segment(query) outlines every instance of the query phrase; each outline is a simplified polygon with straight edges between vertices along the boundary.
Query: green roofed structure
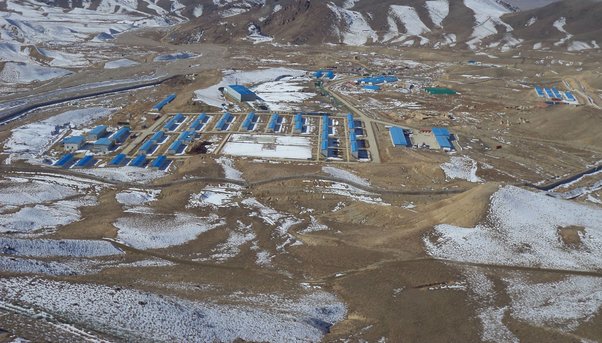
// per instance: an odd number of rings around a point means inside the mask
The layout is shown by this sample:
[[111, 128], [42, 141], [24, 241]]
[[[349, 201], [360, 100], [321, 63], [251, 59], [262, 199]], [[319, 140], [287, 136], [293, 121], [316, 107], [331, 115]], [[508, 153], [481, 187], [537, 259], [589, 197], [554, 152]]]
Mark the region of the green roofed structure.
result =
[[453, 95], [457, 94], [457, 92], [451, 89], [442, 87], [431, 87], [429, 88], [424, 88], [426, 89], [424, 90], [433, 95]]

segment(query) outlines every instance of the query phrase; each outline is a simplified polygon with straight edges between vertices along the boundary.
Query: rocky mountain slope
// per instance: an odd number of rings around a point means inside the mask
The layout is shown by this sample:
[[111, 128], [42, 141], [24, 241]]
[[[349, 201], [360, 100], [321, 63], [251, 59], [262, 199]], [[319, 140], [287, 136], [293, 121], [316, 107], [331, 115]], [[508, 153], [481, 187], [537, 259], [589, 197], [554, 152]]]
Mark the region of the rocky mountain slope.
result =
[[360, 45], [381, 44], [402, 46], [447, 47], [476, 49], [490, 48], [505, 51], [518, 47], [537, 49], [557, 49], [573, 51], [599, 48], [602, 33], [602, 2], [598, 0], [565, 0], [534, 9], [521, 11], [511, 2], [500, 0], [381, 0], [376, 3], [371, 0], [343, 0], [321, 1], [298, 0], [29, 0], [18, 0], [0, 3], [0, 61], [16, 61], [23, 55], [35, 55], [38, 60], [53, 59], [51, 51], [46, 53], [32, 48], [39, 44], [59, 45], [80, 42], [108, 42], [121, 32], [142, 27], [171, 27], [164, 39], [179, 44], [202, 42], [229, 43], [246, 41], [256, 43], [269, 41], [282, 44], [333, 44]]
[[353, 45], [386, 44], [405, 46], [454, 47], [475, 49], [493, 48], [505, 51], [519, 46], [538, 49], [565, 49], [569, 50], [600, 49], [595, 37], [601, 37], [602, 23], [594, 19], [602, 17], [602, 2], [593, 0], [562, 1], [524, 12], [509, 3], [498, 0], [382, 0], [375, 5], [374, 1], [360, 0], [311, 1], [306, 0], [216, 1], [202, 5], [205, 9], [203, 14], [172, 31], [168, 37], [172, 42], [183, 43], [202, 41], [221, 43], [244, 40], [260, 42], [273, 39], [277, 43], [308, 44], [327, 43]]

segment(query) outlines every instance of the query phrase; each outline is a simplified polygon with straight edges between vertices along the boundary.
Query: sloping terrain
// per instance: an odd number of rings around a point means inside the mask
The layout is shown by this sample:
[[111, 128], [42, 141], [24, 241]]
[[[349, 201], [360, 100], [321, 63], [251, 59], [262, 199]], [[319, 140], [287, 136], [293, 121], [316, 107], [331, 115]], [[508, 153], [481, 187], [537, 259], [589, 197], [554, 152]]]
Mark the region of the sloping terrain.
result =
[[280, 43], [307, 44], [327, 43], [353, 45], [380, 44], [439, 47], [444, 46], [468, 47], [472, 49], [493, 48], [504, 50], [520, 46], [530, 47], [539, 42], [568, 37], [560, 44], [548, 44], [544, 47], [573, 50], [598, 49], [598, 43], [594, 40], [599, 36], [601, 25], [592, 18], [600, 18], [602, 3], [593, 0], [563, 1], [540, 8], [519, 12], [517, 7], [501, 1], [489, 0], [429, 0], [379, 1], [377, 6], [368, 0], [317, 2], [291, 0], [274, 2], [267, 1], [260, 3], [230, 2], [222, 7], [206, 5], [203, 15], [176, 29], [168, 37], [172, 42], [185, 43], [202, 41], [211, 42], [228, 42], [249, 39], [249, 34], [258, 31]]

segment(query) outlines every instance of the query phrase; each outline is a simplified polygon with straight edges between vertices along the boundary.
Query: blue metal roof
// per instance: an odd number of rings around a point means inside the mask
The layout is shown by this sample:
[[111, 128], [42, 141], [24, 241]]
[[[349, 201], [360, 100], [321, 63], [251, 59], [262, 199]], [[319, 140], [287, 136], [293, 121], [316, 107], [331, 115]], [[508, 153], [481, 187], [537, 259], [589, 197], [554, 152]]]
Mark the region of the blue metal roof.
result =
[[565, 92], [566, 98], [570, 101], [576, 101], [576, 99], [573, 94], [569, 91], [567, 91]]
[[432, 128], [432, 131], [435, 136], [439, 136], [450, 137], [450, 133], [447, 128]]
[[73, 137], [68, 137], [63, 139], [63, 144], [82, 144], [85, 142], [85, 138], [82, 136], [71, 136]]
[[301, 114], [296, 114], [294, 118], [295, 123], [294, 125], [294, 129], [300, 132], [302, 131], [303, 127], [303, 118]]
[[146, 156], [144, 155], [138, 155], [130, 162], [130, 166], [139, 167], [143, 167], [146, 162]]
[[250, 131], [253, 125], [253, 121], [255, 118], [255, 113], [251, 112], [246, 117], [242, 125], [242, 128]]
[[370, 77], [362, 78], [358, 79], [357, 82], [364, 83], [378, 84], [385, 83], [389, 83], [398, 81], [398, 78], [394, 76], [373, 76], [375, 77]]
[[321, 150], [323, 150], [323, 151], [328, 149], [329, 142], [327, 138], [321, 141]]
[[329, 71], [326, 71], [326, 77], [330, 79], [333, 79], [335, 77], [335, 73], [331, 70], [327, 70]]
[[86, 167], [90, 165], [94, 160], [94, 155], [86, 155], [75, 164], [76, 167]]
[[130, 129], [126, 127], [122, 127], [111, 136], [111, 139], [114, 141], [120, 142], [124, 140], [129, 135], [130, 131]]
[[314, 76], [317, 78], [321, 78], [323, 75], [323, 71], [319, 70], [314, 72]]
[[204, 113], [203, 113], [198, 116], [197, 117], [190, 126], [189, 129], [194, 130], [199, 130], [204, 123], [204, 122], [207, 117], [208, 116]]
[[107, 127], [106, 125], [98, 125], [87, 134], [92, 134], [97, 135], [102, 133], [106, 131]]
[[176, 140], [170, 145], [168, 149], [169, 151], [173, 151], [173, 153], [177, 153], [183, 145], [184, 145], [182, 141], [178, 140]]
[[228, 87], [240, 94], [243, 95], [254, 95], [256, 94], [246, 87], [242, 85], [229, 85]]
[[178, 124], [184, 120], [184, 117], [180, 112], [173, 117], [164, 125], [164, 129], [170, 131], [174, 130], [177, 123]]
[[350, 112], [348, 115], [347, 113], [347, 118], [349, 130], [350, 128], [351, 130], [355, 128], [355, 124], [353, 116]]
[[70, 153], [68, 153], [64, 155], [53, 165], [56, 166], [63, 167], [74, 158], [74, 154]]
[[452, 149], [453, 146], [452, 145], [447, 136], [435, 136], [436, 139], [441, 148], [445, 148]]
[[166, 98], [154, 106], [153, 109], [158, 111], [160, 110], [166, 105], [172, 101], [176, 98], [176, 94], [175, 93], [168, 95]]
[[151, 140], [147, 140], [139, 149], [139, 152], [143, 152], [146, 153], [150, 152], [150, 150], [154, 147], [155, 143], [155, 142]]
[[167, 160], [166, 156], [162, 155], [160, 155], [152, 162], [151, 167], [154, 168], [162, 168], [165, 164], [167, 161]]
[[362, 87], [364, 88], [362, 89], [369, 90], [377, 91], [381, 89], [379, 86], [373, 85], [366, 85]]
[[126, 155], [126, 154], [121, 153], [117, 155], [109, 162], [109, 165], [121, 165], [127, 156]]
[[111, 139], [104, 137], [106, 138], [101, 138], [97, 140], [94, 144], [96, 146], [103, 145], [110, 146], [114, 144], [114, 143]]
[[177, 139], [178, 140], [185, 142], [189, 142], [190, 141], [194, 138], [195, 134], [195, 132], [193, 131], [185, 131], [181, 133]]
[[356, 140], [352, 140], [350, 145], [351, 147], [351, 152], [354, 153], [358, 152], [359, 148], [358, 150], [358, 142]]
[[278, 125], [279, 115], [275, 113], [274, 115], [273, 113], [268, 124], [268, 129], [273, 130], [275, 130], [277, 123]]
[[408, 142], [405, 136], [404, 132], [402, 128], [393, 126], [389, 130], [392, 141], [394, 146], [408, 146]]
[[160, 141], [165, 137], [165, 133], [163, 131], [159, 131], [157, 132], [151, 136], [150, 141], [156, 142]]
[[232, 117], [230, 113], [224, 113], [216, 125], [216, 129], [222, 131], [226, 130], [227, 126], [228, 126], [228, 122], [231, 118]]

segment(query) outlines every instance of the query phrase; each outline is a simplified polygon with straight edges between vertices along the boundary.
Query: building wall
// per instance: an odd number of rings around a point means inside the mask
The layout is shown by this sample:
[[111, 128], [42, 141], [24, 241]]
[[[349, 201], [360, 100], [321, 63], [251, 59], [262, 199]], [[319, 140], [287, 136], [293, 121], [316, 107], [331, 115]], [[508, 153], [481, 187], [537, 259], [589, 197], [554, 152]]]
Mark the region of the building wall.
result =
[[78, 150], [81, 146], [79, 144], [67, 143], [69, 144], [64, 144], [64, 149], [67, 151], [74, 151]]
[[101, 152], [109, 152], [111, 147], [112, 146], [104, 145], [95, 145], [93, 149], [96, 151]]

